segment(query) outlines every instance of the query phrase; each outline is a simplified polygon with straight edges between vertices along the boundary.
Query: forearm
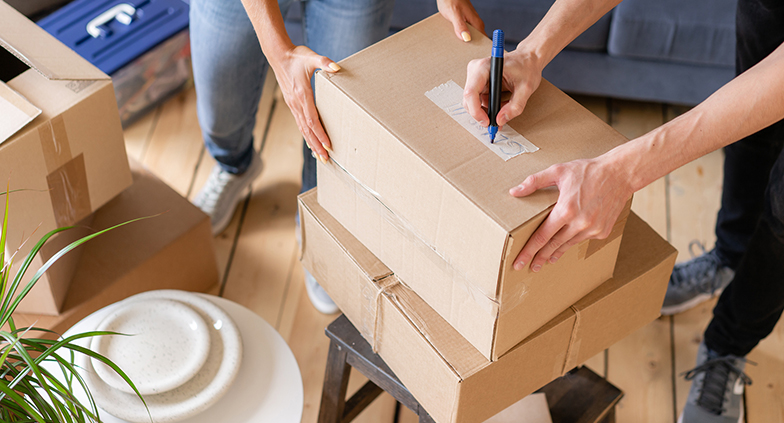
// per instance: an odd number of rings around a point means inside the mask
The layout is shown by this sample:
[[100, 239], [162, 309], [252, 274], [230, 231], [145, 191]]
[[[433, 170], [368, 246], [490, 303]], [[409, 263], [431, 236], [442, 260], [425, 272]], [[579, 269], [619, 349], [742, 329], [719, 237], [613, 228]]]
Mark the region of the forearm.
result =
[[241, 0], [247, 12], [259, 40], [262, 50], [272, 67], [276, 68], [282, 59], [295, 47], [288, 35], [286, 31], [283, 18], [277, 1], [267, 0]]
[[624, 168], [634, 191], [638, 190], [681, 166], [710, 152], [730, 144], [756, 132], [784, 118], [784, 43], [764, 60], [727, 84], [690, 111], [643, 136], [608, 152], [606, 158]]
[[542, 69], [564, 48], [579, 35], [586, 30], [622, 0], [556, 0], [543, 19], [525, 39], [519, 43], [516, 51], [526, 55], [535, 56]]

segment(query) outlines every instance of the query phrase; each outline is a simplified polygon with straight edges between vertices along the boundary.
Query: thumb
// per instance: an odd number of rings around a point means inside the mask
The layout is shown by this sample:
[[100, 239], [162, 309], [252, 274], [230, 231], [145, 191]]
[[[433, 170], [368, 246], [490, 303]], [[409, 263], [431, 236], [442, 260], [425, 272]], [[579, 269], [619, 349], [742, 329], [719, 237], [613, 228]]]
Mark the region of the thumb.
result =
[[337, 63], [336, 63], [327, 57], [323, 56], [317, 55], [317, 61], [316, 68], [320, 68], [329, 72], [334, 73], [342, 69]]
[[454, 30], [456, 35], [465, 42], [470, 42], [472, 38], [469, 28], [466, 22], [464, 17], [459, 13], [454, 13], [451, 18]]
[[517, 197], [524, 197], [529, 195], [540, 189], [556, 185], [557, 181], [557, 176], [555, 171], [553, 171], [552, 167], [545, 170], [529, 176], [520, 184], [514, 187], [509, 190], [510, 195]]

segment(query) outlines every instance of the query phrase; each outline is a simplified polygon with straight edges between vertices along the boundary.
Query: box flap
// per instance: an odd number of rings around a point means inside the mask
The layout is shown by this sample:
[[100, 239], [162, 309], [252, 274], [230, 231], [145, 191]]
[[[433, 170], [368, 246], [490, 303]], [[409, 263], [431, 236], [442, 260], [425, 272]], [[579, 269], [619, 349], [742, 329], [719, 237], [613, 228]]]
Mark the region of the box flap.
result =
[[0, 121], [0, 144], [1, 144], [26, 125], [38, 116], [42, 111], [33, 105], [20, 95], [11, 89], [4, 83], [0, 80], [0, 115], [2, 118]]
[[50, 80], [94, 80], [109, 79], [109, 77], [69, 48], [4, 2], [0, 1], [0, 45], [28, 65]]
[[[556, 189], [545, 189], [525, 198], [513, 198], [508, 193], [509, 188], [521, 182], [529, 175], [555, 164], [582, 158], [595, 157], [626, 141], [622, 135], [545, 80], [530, 99], [523, 114], [510, 122], [510, 126], [538, 147], [539, 151], [519, 155], [507, 161], [500, 158], [431, 101], [425, 93], [451, 80], [465, 87], [467, 65], [472, 59], [489, 57], [492, 42], [483, 34], [472, 28], [472, 41], [468, 44], [455, 37], [451, 24], [439, 15], [435, 15], [342, 61], [343, 71], [332, 74], [321, 72], [317, 76], [338, 88], [374, 119], [507, 231], [511, 231], [554, 204], [557, 198]], [[335, 140], [335, 159], [351, 171], [348, 152], [340, 152], [339, 140]]]

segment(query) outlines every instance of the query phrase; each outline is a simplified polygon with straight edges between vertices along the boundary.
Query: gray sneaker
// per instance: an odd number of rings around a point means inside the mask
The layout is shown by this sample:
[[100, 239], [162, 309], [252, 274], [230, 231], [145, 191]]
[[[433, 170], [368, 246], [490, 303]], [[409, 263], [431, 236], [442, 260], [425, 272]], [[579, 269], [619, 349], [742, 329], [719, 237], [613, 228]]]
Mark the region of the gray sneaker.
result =
[[661, 311], [661, 315], [673, 315], [687, 310], [720, 294], [725, 287], [732, 281], [735, 272], [723, 263], [714, 249], [709, 252], [705, 252], [704, 248], [700, 243], [692, 242], [689, 246], [697, 245], [703, 250], [703, 254], [688, 261], [675, 266], [671, 276]]
[[684, 374], [686, 379], [692, 381], [686, 405], [677, 423], [741, 423], [744, 417], [743, 397], [744, 387], [751, 384], [751, 380], [744, 372], [746, 359], [732, 355], [720, 356], [707, 348], [705, 344], [701, 343], [698, 350], [697, 361], [697, 366]]
[[324, 314], [333, 314], [338, 312], [339, 310], [338, 306], [334, 303], [325, 290], [321, 287], [313, 276], [304, 268], [305, 276], [305, 282], [306, 288], [310, 301], [317, 310]]
[[216, 163], [207, 181], [193, 201], [195, 205], [210, 217], [213, 235], [216, 236], [225, 230], [231, 220], [237, 206], [251, 186], [252, 182], [256, 179], [261, 172], [263, 167], [261, 159], [258, 154], [254, 152], [251, 164], [243, 174], [233, 174], [225, 171]]

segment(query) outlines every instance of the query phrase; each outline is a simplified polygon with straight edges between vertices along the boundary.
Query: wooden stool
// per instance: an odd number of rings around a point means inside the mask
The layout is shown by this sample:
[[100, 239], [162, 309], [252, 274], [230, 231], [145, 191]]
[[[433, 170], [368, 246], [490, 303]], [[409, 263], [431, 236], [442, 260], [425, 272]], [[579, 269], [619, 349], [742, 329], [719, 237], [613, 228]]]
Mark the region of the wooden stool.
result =
[[[395, 399], [418, 415], [420, 423], [434, 423], [434, 421], [378, 355], [374, 354], [371, 347], [343, 314], [326, 328], [325, 333], [331, 340], [322, 394], [318, 423], [346, 423], [351, 421], [384, 391], [392, 395]], [[580, 367], [553, 381], [538, 391], [546, 394], [553, 423], [615, 423], [615, 406], [624, 394], [620, 390], [586, 367]], [[370, 380], [350, 398], [346, 400], [346, 392], [352, 366]]]

